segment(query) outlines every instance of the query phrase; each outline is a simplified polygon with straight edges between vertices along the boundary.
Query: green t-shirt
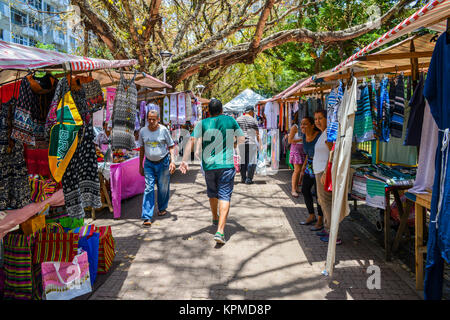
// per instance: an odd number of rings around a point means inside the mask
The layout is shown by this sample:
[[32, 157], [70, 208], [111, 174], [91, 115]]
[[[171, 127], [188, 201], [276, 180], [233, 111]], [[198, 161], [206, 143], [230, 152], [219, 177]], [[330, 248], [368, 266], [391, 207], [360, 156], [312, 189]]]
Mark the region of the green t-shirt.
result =
[[224, 169], [233, 168], [234, 166], [233, 156], [234, 144], [234, 138], [245, 135], [234, 118], [223, 114], [221, 115], [204, 119], [197, 124], [191, 136], [198, 138], [202, 138], [202, 153], [201, 157], [204, 170]]

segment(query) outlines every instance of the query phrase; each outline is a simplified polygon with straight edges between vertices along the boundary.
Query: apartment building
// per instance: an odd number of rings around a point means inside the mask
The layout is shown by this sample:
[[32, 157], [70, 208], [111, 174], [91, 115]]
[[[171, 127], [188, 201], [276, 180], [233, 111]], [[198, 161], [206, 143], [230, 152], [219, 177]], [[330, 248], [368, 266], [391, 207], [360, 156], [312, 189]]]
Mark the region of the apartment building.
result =
[[61, 20], [61, 15], [55, 13], [67, 12], [69, 4], [69, 0], [0, 0], [0, 39], [5, 41], [17, 43], [30, 46], [34, 46], [39, 42], [45, 44], [51, 44], [55, 46], [56, 50], [69, 53], [73, 53], [77, 46], [80, 42], [79, 37], [68, 25], [67, 21]]

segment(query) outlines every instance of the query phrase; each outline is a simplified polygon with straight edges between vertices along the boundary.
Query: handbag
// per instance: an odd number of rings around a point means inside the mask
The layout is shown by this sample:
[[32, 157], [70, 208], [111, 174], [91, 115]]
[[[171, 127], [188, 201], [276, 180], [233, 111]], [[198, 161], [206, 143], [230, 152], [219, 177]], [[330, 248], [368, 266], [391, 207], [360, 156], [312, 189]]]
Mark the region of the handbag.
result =
[[110, 269], [112, 265], [115, 255], [115, 241], [112, 235], [111, 226], [104, 226], [100, 227], [96, 227], [94, 231], [100, 233], [99, 248], [98, 263], [98, 267], [97, 274], [103, 274], [107, 273]]
[[82, 83], [82, 87], [85, 91], [86, 101], [89, 109], [91, 110], [97, 107], [103, 108], [102, 107], [106, 104], [105, 102], [103, 93], [100, 82], [98, 80], [92, 79], [94, 80], [84, 83]]
[[48, 198], [55, 192], [58, 184], [51, 179], [46, 179], [40, 175], [36, 175], [34, 176], [30, 175], [29, 180], [31, 191], [31, 200], [34, 202], [40, 202], [44, 201]]
[[99, 250], [100, 234], [95, 231], [95, 225], [82, 226], [84, 227], [77, 228], [72, 231], [74, 233], [78, 233], [79, 237], [78, 247], [87, 252], [88, 257], [90, 278], [91, 282], [91, 286], [93, 286], [96, 279], [98, 266]]
[[25, 235], [31, 235], [42, 229], [46, 227], [46, 222], [45, 215], [39, 214], [33, 216], [24, 222], [20, 224], [20, 228]]
[[62, 226], [58, 224], [47, 224], [44, 232], [41, 230], [35, 234], [35, 243], [33, 255], [33, 264], [39, 264], [48, 261], [60, 261], [67, 262], [72, 261], [77, 253], [79, 236], [73, 233], [64, 233], [64, 230]]
[[41, 266], [42, 270], [43, 290], [43, 297], [47, 300], [69, 300], [82, 295], [92, 292], [89, 270], [88, 256], [86, 252], [83, 252], [75, 256], [71, 262], [63, 262], [55, 261], [43, 262]]
[[331, 149], [329, 160], [327, 164], [326, 173], [326, 177], [324, 186], [324, 190], [328, 192], [332, 192], [332, 163], [331, 159], [333, 159], [333, 157], [335, 145], [333, 143], [332, 151]]

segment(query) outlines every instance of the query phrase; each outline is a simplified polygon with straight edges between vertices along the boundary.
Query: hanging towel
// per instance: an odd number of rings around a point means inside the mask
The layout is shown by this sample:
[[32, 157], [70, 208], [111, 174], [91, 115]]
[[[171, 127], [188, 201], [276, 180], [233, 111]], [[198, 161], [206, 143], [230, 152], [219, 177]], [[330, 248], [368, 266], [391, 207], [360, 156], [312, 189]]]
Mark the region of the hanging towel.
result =
[[371, 109], [373, 126], [374, 138], [377, 139], [381, 136], [379, 122], [378, 113], [377, 102], [378, 98], [377, 93], [377, 85], [374, 78], [373, 78], [370, 85], [369, 86], [369, 96]]
[[172, 125], [175, 124], [177, 124], [177, 119], [178, 115], [177, 114], [177, 95], [175, 94], [171, 94], [170, 97], [170, 120]]
[[372, 140], [374, 139], [373, 127], [372, 116], [370, 108], [369, 89], [367, 85], [362, 85], [358, 90], [357, 110], [355, 116], [355, 120], [354, 133], [356, 137], [356, 141], [359, 143]]
[[186, 94], [184, 93], [179, 93], [178, 96], [178, 124], [180, 124], [182, 125], [186, 123]]
[[391, 133], [392, 137], [400, 138], [402, 135], [404, 119], [404, 109], [405, 101], [404, 94], [405, 90], [404, 85], [404, 80], [402, 75], [397, 77], [397, 82], [395, 86], [395, 96], [393, 105], [391, 125]]
[[192, 105], [191, 96], [189, 93], [185, 95], [186, 97], [186, 101], [185, 105], [186, 113], [185, 119], [190, 122], [192, 117], [193, 112], [192, 111]]
[[378, 117], [380, 120], [380, 132], [381, 134], [379, 138], [381, 142], [388, 142], [389, 140], [390, 132], [389, 127], [390, 129], [389, 122], [390, 116], [389, 94], [387, 86], [388, 84], [388, 79], [386, 78], [381, 81], [380, 88], [380, 97], [378, 103]]
[[163, 114], [162, 116], [163, 124], [168, 125], [170, 120], [170, 102], [168, 97], [166, 96], [163, 101]]
[[331, 91], [328, 98], [327, 111], [327, 142], [335, 142], [337, 137], [338, 125], [338, 114], [340, 106], [342, 101], [343, 95], [342, 82], [339, 86]]

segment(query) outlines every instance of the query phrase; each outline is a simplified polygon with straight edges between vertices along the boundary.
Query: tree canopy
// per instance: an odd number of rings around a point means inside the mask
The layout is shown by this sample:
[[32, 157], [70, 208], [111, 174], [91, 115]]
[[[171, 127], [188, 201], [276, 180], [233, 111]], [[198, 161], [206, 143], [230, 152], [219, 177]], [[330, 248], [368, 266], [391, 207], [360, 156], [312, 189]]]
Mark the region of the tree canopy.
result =
[[83, 25], [101, 42], [104, 49], [96, 53], [119, 59], [137, 58], [139, 69], [160, 77], [162, 73], [158, 53], [162, 50], [167, 50], [175, 54], [167, 71], [167, 82], [182, 89], [190, 89], [200, 83], [206, 86], [206, 95], [226, 99], [249, 87], [266, 96], [277, 93], [301, 77], [332, 67], [353, 52], [381, 34], [420, 7], [426, 1], [398, 0], [197, 0], [135, 0], [71, 0], [72, 5], [79, 6]]

